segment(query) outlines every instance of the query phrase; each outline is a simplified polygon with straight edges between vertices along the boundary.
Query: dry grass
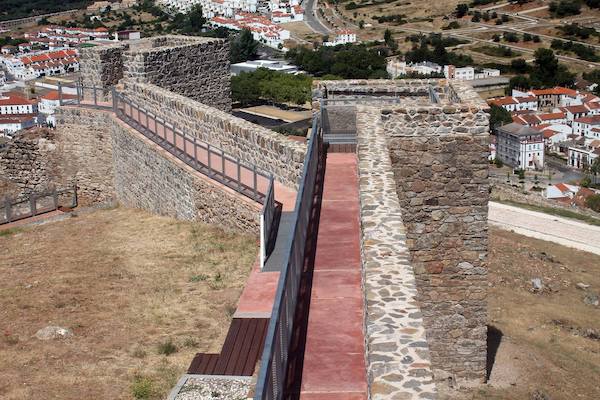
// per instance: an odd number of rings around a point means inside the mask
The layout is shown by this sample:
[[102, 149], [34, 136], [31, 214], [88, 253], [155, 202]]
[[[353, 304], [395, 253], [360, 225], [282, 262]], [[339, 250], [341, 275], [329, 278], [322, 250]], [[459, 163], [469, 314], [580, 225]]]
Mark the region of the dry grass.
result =
[[[600, 293], [600, 256], [575, 250], [548, 242], [528, 238], [506, 231], [491, 229], [490, 276], [491, 286], [489, 300], [490, 324], [500, 330], [503, 336], [491, 377], [491, 385], [461, 393], [454, 397], [462, 399], [482, 399], [529, 400], [536, 389], [546, 394], [553, 400], [600, 399], [600, 387], [597, 380], [600, 375], [600, 340], [586, 337], [585, 330], [592, 329], [600, 335], [600, 308], [583, 303], [584, 291], [575, 286], [580, 282], [590, 285], [589, 291]], [[541, 294], [531, 293], [531, 278], [542, 278], [547, 289]]]
[[[0, 399], [131, 399], [134, 387], [143, 398], [163, 398], [197, 351], [219, 352], [238, 298], [256, 256], [256, 238], [226, 233], [216, 228], [153, 216], [141, 211], [116, 209], [100, 211], [55, 223], [13, 231], [0, 237], [0, 365]], [[71, 329], [75, 335], [67, 340], [41, 341], [34, 337], [36, 331], [48, 325], [57, 325]], [[177, 351], [167, 356], [158, 352], [171, 340]]]

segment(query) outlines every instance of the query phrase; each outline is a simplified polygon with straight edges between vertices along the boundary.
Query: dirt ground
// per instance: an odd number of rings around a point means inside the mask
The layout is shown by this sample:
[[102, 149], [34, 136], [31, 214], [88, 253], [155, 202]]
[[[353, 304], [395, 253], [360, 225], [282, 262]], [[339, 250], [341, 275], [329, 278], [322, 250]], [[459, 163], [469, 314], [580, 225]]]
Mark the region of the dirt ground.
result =
[[[132, 399], [135, 391], [139, 398], [163, 398], [188, 366], [195, 352], [219, 352], [242, 288], [257, 254], [256, 238], [226, 233], [216, 228], [154, 216], [143, 212], [118, 208], [90, 213], [59, 222], [13, 231], [0, 231], [0, 374], [0, 397], [4, 400], [31, 399]], [[71, 338], [43, 341], [34, 337], [38, 330], [52, 324], [73, 330]]]
[[[534, 393], [544, 394], [551, 400], [600, 399], [600, 387], [598, 379], [600, 375], [600, 307], [589, 305], [583, 301], [587, 293], [600, 294], [600, 256], [575, 250], [551, 243], [529, 238], [495, 228], [490, 230], [491, 247], [489, 265], [490, 291], [488, 300], [490, 325], [494, 334], [489, 344], [490, 349], [498, 348], [489, 384], [476, 389], [466, 390], [447, 396], [451, 399], [472, 400], [494, 399], [511, 400], [547, 399], [545, 397], [534, 397]], [[539, 293], [533, 293], [531, 280], [535, 278], [541, 278], [545, 289]], [[586, 289], [577, 288], [578, 284], [589, 285]]]

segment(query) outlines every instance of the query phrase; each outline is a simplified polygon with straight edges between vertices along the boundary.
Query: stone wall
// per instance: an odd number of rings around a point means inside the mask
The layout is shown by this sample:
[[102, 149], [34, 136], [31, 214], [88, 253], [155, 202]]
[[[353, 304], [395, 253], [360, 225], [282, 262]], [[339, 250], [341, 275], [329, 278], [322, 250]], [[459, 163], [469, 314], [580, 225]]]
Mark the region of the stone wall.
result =
[[[417, 298], [422, 314], [434, 377], [437, 382], [464, 383], [483, 382], [486, 375], [487, 305], [486, 301], [487, 279], [487, 207], [489, 196], [488, 171], [488, 125], [487, 106], [466, 83], [433, 79], [429, 80], [317, 82], [313, 93], [323, 98], [340, 100], [361, 97], [355, 104], [359, 143], [358, 152], [360, 165], [378, 158], [382, 164], [388, 157], [395, 182], [395, 190], [401, 213], [402, 224], [389, 222], [382, 216], [379, 229], [388, 229], [390, 235], [394, 235], [396, 247], [384, 246], [380, 255], [387, 262], [385, 280], [401, 278], [405, 252], [397, 246], [408, 249], [417, 287]], [[387, 296], [368, 291], [368, 308], [376, 307], [372, 314], [375, 321], [381, 316], [387, 302], [392, 307], [405, 299], [410, 286], [394, 285], [406, 289], [394, 294], [384, 291]], [[372, 205], [363, 211], [363, 235], [374, 227], [374, 222], [370, 220], [378, 214], [379, 208], [391, 204], [382, 193], [378, 200], [361, 195], [361, 202], [371, 200]], [[386, 332], [391, 336], [386, 348], [393, 348], [393, 342], [405, 345], [404, 352], [410, 349], [402, 340], [395, 340], [390, 329], [395, 325], [399, 335], [405, 331], [403, 321], [395, 323], [393, 318], [387, 318]], [[378, 369], [386, 372], [395, 371], [394, 360], [382, 354], [377, 360], [386, 360]], [[385, 170], [378, 174], [370, 174], [368, 180], [385, 181]], [[388, 148], [373, 152], [383, 135]], [[365, 186], [370, 193], [379, 189]], [[361, 189], [366, 185], [361, 174]], [[373, 300], [373, 296], [381, 298], [379, 303]], [[366, 274], [370, 266], [365, 265]]]
[[[231, 102], [229, 48], [228, 42], [222, 39], [169, 35], [82, 49], [80, 56], [81, 79], [84, 86], [90, 87], [95, 86], [102, 89], [98, 92], [99, 101], [107, 101], [110, 96], [110, 88], [118, 84], [122, 78], [133, 81], [153, 84], [168, 90], [196, 100], [224, 111], [231, 111]], [[86, 98], [91, 99], [93, 92], [87, 88], [84, 92]]]
[[57, 109], [56, 118], [57, 123], [56, 134], [57, 156], [60, 160], [60, 174], [66, 181], [77, 184], [80, 204], [85, 205], [112, 200], [115, 196], [114, 179], [114, 173], [112, 159], [113, 152], [110, 127], [113, 119], [113, 114], [107, 111], [74, 107], [61, 107]]
[[190, 37], [186, 36], [163, 36], [161, 37], [144, 39], [131, 46], [124, 54], [123, 60], [125, 68], [124, 73], [125, 78], [136, 82], [153, 84], [162, 88], [227, 112], [231, 111], [230, 66], [229, 57], [229, 43], [222, 39]]
[[259, 227], [260, 204], [250, 200], [226, 187], [200, 174], [120, 121], [115, 121], [112, 125], [112, 139], [114, 170], [115, 174], [114, 183], [117, 197], [121, 203], [128, 207], [141, 208], [157, 214], [185, 220], [197, 220], [240, 231], [257, 234]]
[[398, 197], [403, 211], [403, 220], [407, 230], [407, 245], [410, 251], [419, 289], [419, 298], [425, 322], [436, 380], [484, 381], [486, 370], [487, 308], [486, 298], [487, 280], [487, 204], [489, 199], [488, 170], [488, 117], [484, 111], [475, 107], [458, 105], [427, 108], [400, 108], [382, 111], [382, 122], [388, 142]]
[[396, 184], [387, 147], [387, 139], [383, 131], [379, 109], [371, 112], [360, 112], [357, 116], [357, 149], [359, 160], [360, 207], [362, 267], [366, 303], [365, 308], [366, 356], [370, 399], [434, 399], [436, 393], [422, 313], [418, 303], [416, 282], [406, 243], [406, 231], [403, 221], [403, 215], [396, 192]]
[[164, 119], [189, 134], [194, 135], [206, 142], [223, 150], [227, 153], [274, 175], [279, 182], [290, 187], [297, 187], [302, 168], [306, 147], [305, 143], [300, 143], [280, 134], [200, 103], [152, 85], [127, 82], [123, 93], [130, 99], [157, 116]]
[[41, 192], [47, 190], [56, 180], [58, 166], [54, 158], [56, 147], [54, 139], [54, 131], [46, 129], [33, 129], [35, 130], [23, 131], [14, 137], [0, 153], [0, 198], [7, 196], [14, 198], [23, 196], [35, 192]]
[[[91, 87], [95, 86], [101, 89], [97, 93], [99, 97], [99, 101], [108, 101], [110, 94], [110, 89], [120, 81], [123, 77], [124, 66], [123, 65], [123, 52], [130, 48], [126, 41], [113, 44], [80, 49], [80, 60], [81, 80], [84, 87]], [[92, 99], [93, 92], [88, 89], [83, 92], [86, 98]]]

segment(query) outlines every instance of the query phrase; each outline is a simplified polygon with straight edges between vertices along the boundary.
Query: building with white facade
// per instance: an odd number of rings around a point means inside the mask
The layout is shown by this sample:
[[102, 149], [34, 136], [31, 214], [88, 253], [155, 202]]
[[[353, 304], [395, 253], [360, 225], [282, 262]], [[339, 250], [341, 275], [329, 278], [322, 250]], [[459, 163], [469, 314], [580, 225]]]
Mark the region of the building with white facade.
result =
[[387, 62], [386, 70], [392, 78], [396, 78], [400, 76], [404, 76], [412, 74], [427, 75], [437, 74], [441, 74], [443, 69], [441, 65], [427, 61], [422, 62], [418, 63], [412, 63], [408, 64], [404, 61], [394, 60], [392, 59]]
[[503, 108], [510, 112], [523, 111], [525, 110], [536, 111], [538, 110], [538, 104], [537, 99], [533, 96], [520, 97], [508, 96], [497, 98], [488, 100], [488, 104], [498, 106]]
[[[62, 97], [63, 104], [73, 103], [77, 100], [77, 95], [70, 94], [64, 93], [60, 96], [58, 91], [51, 91], [46, 94], [40, 97], [38, 105], [38, 110], [41, 115], [40, 118], [44, 117], [46, 123], [53, 126], [56, 126], [55, 116], [54, 116], [56, 108], [60, 106], [60, 101]], [[41, 124], [44, 121], [40, 121]]]
[[251, 72], [255, 71], [260, 68], [265, 68], [274, 71], [286, 73], [291, 74], [296, 74], [300, 72], [296, 66], [285, 63], [285, 62], [273, 60], [256, 60], [252, 61], [248, 61], [231, 65], [231, 71], [233, 75], [238, 75], [244, 72]]
[[270, 47], [277, 49], [284, 49], [284, 41], [290, 39], [290, 32], [275, 24], [268, 19], [264, 17], [253, 14], [245, 13], [240, 14], [236, 14], [235, 18], [214, 17], [209, 21], [211, 25], [218, 27], [219, 26], [234, 30], [239, 30], [248, 29], [252, 34], [254, 39]]
[[354, 43], [357, 41], [357, 37], [355, 33], [350, 30], [343, 29], [335, 32], [335, 36], [333, 41], [329, 41], [323, 42], [323, 46], [334, 46], [352, 43]]
[[8, 93], [0, 94], [0, 115], [32, 114], [37, 113], [37, 106], [36, 102], [28, 99], [21, 95], [17, 93], [10, 92]]
[[184, 14], [189, 12], [192, 7], [197, 4], [201, 5], [204, 17], [208, 19], [212, 18], [216, 16], [234, 17], [237, 11], [255, 13], [257, 10], [258, 0], [159, 0], [158, 3]]
[[543, 169], [544, 165], [544, 140], [542, 132], [527, 126], [514, 123], [510, 123], [497, 129], [496, 136], [496, 156], [506, 164], [518, 169]]
[[596, 147], [589, 145], [570, 146], [568, 149], [567, 159], [568, 165], [574, 168], [581, 169], [586, 169], [593, 163], [596, 158], [600, 157], [600, 144]]
[[61, 74], [79, 71], [79, 62], [76, 51], [71, 49], [65, 50], [38, 52], [25, 55], [18, 57], [10, 57], [2, 58], [1, 61], [7, 69], [16, 79], [25, 81], [41, 77]]
[[593, 116], [583, 117], [575, 119], [572, 122], [573, 133], [586, 138], [587, 139], [600, 139], [600, 115], [595, 115]]
[[468, 66], [466, 67], [456, 67], [453, 65], [445, 65], [443, 71], [444, 75], [447, 79], [466, 80], [483, 79], [493, 77], [497, 77], [501, 75], [501, 73], [499, 69], [485, 68], [481, 69]]
[[13, 137], [15, 133], [21, 130], [33, 127], [37, 124], [37, 119], [35, 114], [15, 114], [13, 115], [0, 115], [0, 137], [11, 138]]

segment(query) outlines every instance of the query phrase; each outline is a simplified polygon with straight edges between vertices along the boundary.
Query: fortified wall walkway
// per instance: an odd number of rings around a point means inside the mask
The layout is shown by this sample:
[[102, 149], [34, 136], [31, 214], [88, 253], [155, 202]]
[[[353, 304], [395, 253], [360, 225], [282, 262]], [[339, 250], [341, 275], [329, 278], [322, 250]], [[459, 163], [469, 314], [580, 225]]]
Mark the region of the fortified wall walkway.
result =
[[352, 400], [367, 399], [367, 385], [365, 359], [365, 338], [363, 326], [363, 297], [361, 283], [360, 233], [357, 158], [355, 153], [329, 153], [327, 156], [313, 276], [300, 395], [301, 400]]

